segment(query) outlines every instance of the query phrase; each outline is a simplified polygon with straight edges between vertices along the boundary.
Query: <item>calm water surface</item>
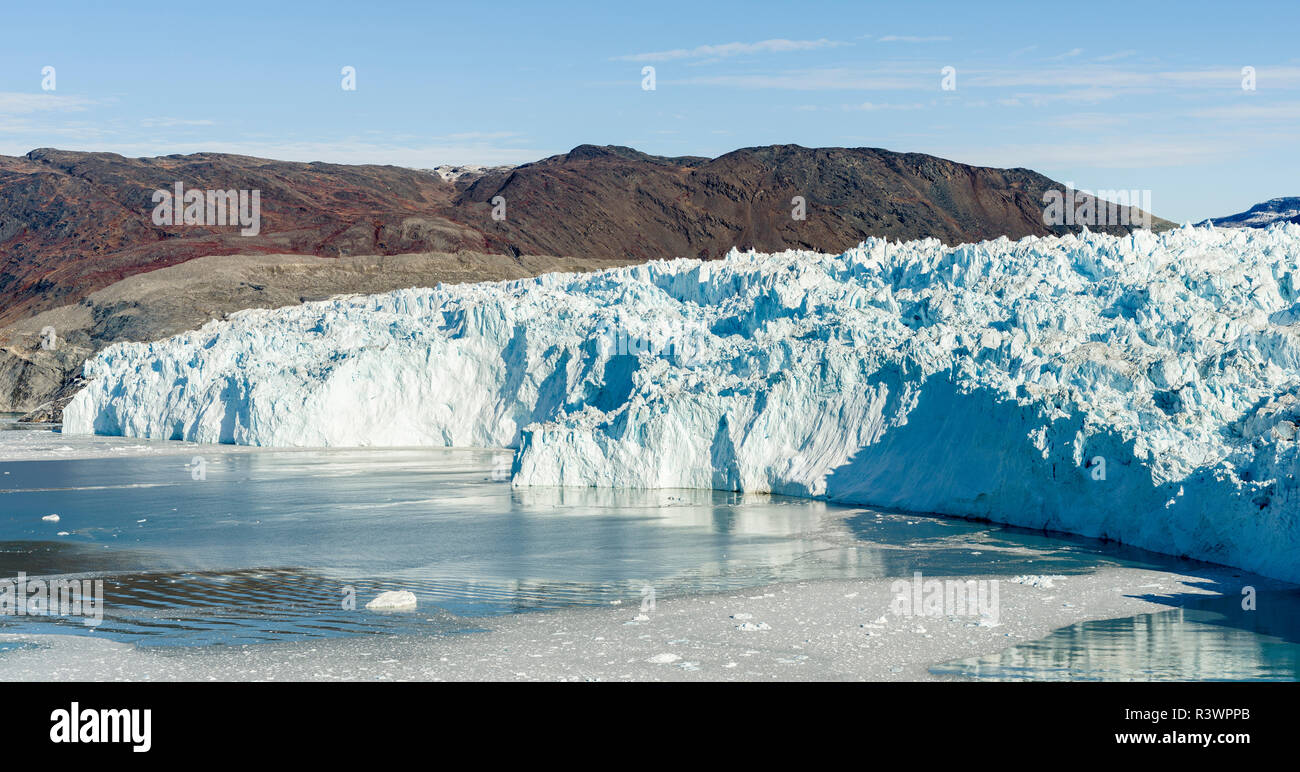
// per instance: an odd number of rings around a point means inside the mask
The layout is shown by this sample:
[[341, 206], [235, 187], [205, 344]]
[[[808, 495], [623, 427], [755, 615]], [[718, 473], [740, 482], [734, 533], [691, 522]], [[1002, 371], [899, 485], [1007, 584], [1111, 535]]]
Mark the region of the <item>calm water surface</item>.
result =
[[[98, 628], [57, 617], [0, 617], [0, 632], [59, 632], [102, 636], [143, 645], [225, 645], [365, 634], [470, 632], [492, 615], [585, 605], [639, 604], [647, 586], [660, 598], [806, 579], [949, 576], [1079, 573], [1110, 565], [1144, 565], [1167, 559], [1083, 539], [1060, 538], [995, 525], [839, 507], [807, 500], [701, 491], [622, 492], [566, 489], [517, 489], [493, 478], [502, 454], [491, 451], [426, 449], [268, 450], [64, 436], [10, 425], [0, 428], [0, 458], [19, 458], [0, 462], [0, 577], [72, 575], [104, 579], [107, 611]], [[1232, 655], [1231, 678], [1291, 677], [1300, 669], [1295, 625], [1258, 630], [1259, 618], [1214, 621], [1215, 609], [1190, 607], [1132, 619], [1079, 625], [994, 657], [942, 666], [935, 672], [974, 677], [1194, 677]], [[377, 593], [392, 589], [411, 590], [421, 601], [417, 613], [375, 614], [361, 608]], [[95, 458], [74, 457], [92, 445]], [[357, 608], [343, 607], [353, 593]]]

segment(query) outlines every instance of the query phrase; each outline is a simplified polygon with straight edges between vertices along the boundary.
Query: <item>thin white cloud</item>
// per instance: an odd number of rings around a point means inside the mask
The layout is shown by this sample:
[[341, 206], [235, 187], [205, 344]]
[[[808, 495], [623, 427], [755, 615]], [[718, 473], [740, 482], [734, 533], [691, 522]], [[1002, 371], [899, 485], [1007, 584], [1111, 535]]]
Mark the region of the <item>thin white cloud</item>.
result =
[[11, 155], [22, 155], [37, 146], [49, 146], [53, 144], [50, 139], [57, 138], [61, 141], [96, 141], [106, 136], [105, 130], [99, 126], [79, 123], [64, 125], [35, 125], [23, 119], [7, 119], [0, 115], [0, 134], [23, 135], [39, 138], [39, 142], [16, 153], [5, 153]]
[[[1205, 68], [1181, 71], [1152, 71], [1082, 61], [1073, 65], [1061, 64], [1045, 67], [985, 68], [959, 67], [960, 83], [963, 90], [970, 87], [1016, 89], [1016, 93], [1007, 95], [1001, 100], [1005, 104], [1042, 104], [1050, 102], [1096, 102], [1127, 94], [1149, 93], [1166, 89], [1194, 89], [1239, 87], [1242, 79], [1240, 67]], [[803, 91], [836, 90], [937, 90], [940, 82], [938, 69], [919, 67], [915, 62], [887, 62], [871, 68], [813, 68], [764, 73], [702, 75], [671, 80], [672, 85], [714, 86], [747, 89], [777, 89]], [[1256, 71], [1259, 90], [1300, 87], [1300, 66], [1259, 66]], [[1043, 89], [1032, 94], [1026, 89]]]
[[17, 92], [0, 92], [0, 115], [13, 115], [43, 112], [81, 111], [96, 103], [95, 100], [77, 96], [64, 96], [51, 93], [42, 93], [38, 94]]
[[1030, 144], [985, 148], [957, 153], [947, 152], [945, 157], [958, 157], [968, 163], [1006, 167], [1027, 167], [1041, 170], [1046, 168], [1079, 167], [1103, 169], [1134, 169], [1183, 166], [1191, 164], [1227, 161], [1242, 152], [1242, 140], [1230, 137], [1214, 138], [1157, 137], [1138, 140], [1109, 136], [1090, 141]]
[[1135, 50], [1130, 49], [1096, 57], [1097, 61], [1106, 62], [1127, 58], [1136, 54]]
[[[1032, 87], [1087, 88], [1127, 90], [1182, 87], [1189, 88], [1217, 88], [1227, 86], [1240, 86], [1242, 76], [1240, 67], [1205, 68], [1180, 71], [1147, 71], [1122, 69], [1114, 66], [1080, 64], [1075, 66], [1058, 66], [1047, 68], [987, 69], [969, 68], [963, 71], [964, 78], [963, 85], [978, 85], [982, 87]], [[1283, 66], [1275, 67], [1257, 67], [1258, 88], [1283, 88], [1300, 86], [1300, 67]]]
[[1077, 47], [1053, 57], [1048, 58], [1052, 60], [1061, 60], [1076, 57], [1083, 53], [1083, 49]]
[[613, 60], [647, 62], [657, 62], [687, 59], [715, 58], [768, 53], [777, 53], [812, 50], [845, 45], [845, 43], [822, 38], [815, 40], [772, 39], [750, 43], [740, 42], [699, 46], [688, 49], [676, 49], [613, 57]]
[[909, 64], [907, 67], [892, 67], [869, 70], [842, 68], [824, 68], [797, 70], [774, 74], [759, 74], [698, 76], [672, 81], [672, 84], [732, 87], [746, 89], [779, 89], [803, 91], [836, 90], [899, 90], [928, 88], [932, 83], [936, 89], [939, 81], [939, 70], [921, 69]]
[[1115, 98], [1121, 95], [1120, 91], [1114, 88], [1094, 87], [1088, 87], [1042, 93], [1033, 93], [1021, 92], [998, 100], [998, 104], [1011, 107], [1028, 106], [1038, 107], [1055, 103], [1095, 103]]
[[1150, 119], [1156, 117], [1149, 114], [1123, 114], [1088, 112], [1083, 112], [1050, 117], [1037, 121], [1041, 125], [1049, 126], [1083, 132], [1095, 133], [1103, 129], [1114, 128], [1129, 125], [1141, 118]]
[[877, 39], [877, 42], [892, 42], [915, 43], [940, 42], [951, 41], [951, 36], [917, 36], [895, 35], [886, 35]]
[[145, 118], [140, 121], [140, 126], [148, 128], [166, 128], [188, 126], [208, 126], [215, 125], [215, 121], [208, 119], [184, 119], [165, 117], [158, 118]]
[[1236, 121], [1300, 120], [1300, 101], [1274, 104], [1255, 104], [1247, 103], [1195, 110], [1190, 114], [1194, 117], [1219, 120]]
[[846, 105], [844, 109], [855, 111], [902, 111], [924, 109], [927, 105], [920, 103], [887, 103], [871, 102], [869, 101], [854, 105]]
[[469, 132], [461, 132], [444, 135], [434, 138], [440, 140], [493, 140], [516, 139], [523, 137], [520, 133], [515, 131], [496, 131], [490, 132], [473, 131]]

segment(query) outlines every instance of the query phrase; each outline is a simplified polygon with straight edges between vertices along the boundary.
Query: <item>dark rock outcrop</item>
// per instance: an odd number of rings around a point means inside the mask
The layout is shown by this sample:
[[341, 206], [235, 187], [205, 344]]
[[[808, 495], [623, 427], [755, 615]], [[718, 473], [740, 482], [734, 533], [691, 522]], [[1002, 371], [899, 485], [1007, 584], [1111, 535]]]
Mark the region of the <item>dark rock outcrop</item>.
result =
[[[26, 409], [50, 401], [47, 418], [58, 415], [58, 399], [87, 356], [113, 341], [155, 340], [247, 306], [265, 307], [343, 292], [374, 291], [445, 280], [471, 281], [524, 276], [568, 266], [596, 266], [671, 257], [719, 258], [733, 247], [772, 251], [794, 248], [839, 252], [872, 235], [902, 240], [933, 237], [948, 244], [1069, 232], [1079, 227], [1044, 225], [1044, 193], [1065, 187], [1031, 170], [976, 167], [926, 155], [869, 148], [805, 148], [794, 144], [746, 148], [715, 158], [653, 156], [628, 147], [581, 145], [570, 152], [516, 167], [459, 167], [434, 170], [287, 162], [212, 153], [148, 158], [42, 149], [18, 158], [0, 156], [0, 409]], [[188, 190], [260, 190], [260, 232], [243, 237], [239, 225], [158, 225], [153, 222], [154, 190], [172, 190], [178, 181]], [[435, 255], [427, 266], [403, 264], [402, 273], [377, 280], [356, 256]], [[216, 275], [174, 270], [199, 258], [239, 255], [252, 261], [225, 265]], [[285, 267], [286, 254], [338, 260], [339, 271], [316, 266], [300, 277]], [[56, 328], [62, 344], [50, 352], [36, 339], [43, 324]], [[131, 279], [156, 273], [159, 282], [136, 285]], [[1123, 234], [1126, 225], [1092, 229]], [[492, 215], [504, 201], [504, 220]], [[1173, 225], [1154, 218], [1157, 229]]]

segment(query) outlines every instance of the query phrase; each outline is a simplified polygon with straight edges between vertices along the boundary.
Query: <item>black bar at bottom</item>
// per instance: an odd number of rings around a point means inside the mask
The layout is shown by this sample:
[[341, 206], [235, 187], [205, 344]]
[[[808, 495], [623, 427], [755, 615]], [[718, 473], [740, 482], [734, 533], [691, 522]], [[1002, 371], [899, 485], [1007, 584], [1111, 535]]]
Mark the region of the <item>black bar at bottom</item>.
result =
[[[1122, 758], [1154, 752], [1169, 758], [1213, 754], [1249, 759], [1261, 752], [1287, 751], [1296, 738], [1289, 706], [1300, 693], [1290, 684], [1190, 683], [1027, 684], [1023, 683], [743, 684], [667, 684], [171, 683], [8, 683], [0, 686], [6, 696], [6, 753], [42, 750], [41, 758], [120, 756], [136, 759], [215, 762], [275, 758], [328, 760], [349, 749], [425, 749], [442, 744], [496, 754], [540, 754], [538, 758], [580, 751], [591, 743], [626, 745], [627, 757], [690, 756], [687, 745], [738, 763], [759, 762], [775, 747], [809, 753], [845, 753], [870, 765], [881, 761], [884, 750], [921, 752], [924, 758], [1028, 758]], [[115, 724], [127, 741], [89, 742], [101, 728], [107, 741]], [[145, 733], [144, 710], [149, 710], [147, 740], [134, 741]], [[619, 766], [621, 758], [604, 756], [604, 764]]]

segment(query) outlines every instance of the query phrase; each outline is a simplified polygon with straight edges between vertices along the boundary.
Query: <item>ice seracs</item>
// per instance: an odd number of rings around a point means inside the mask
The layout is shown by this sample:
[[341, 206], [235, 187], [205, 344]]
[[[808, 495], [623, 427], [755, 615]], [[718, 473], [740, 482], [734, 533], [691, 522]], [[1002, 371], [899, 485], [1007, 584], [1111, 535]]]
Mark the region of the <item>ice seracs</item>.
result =
[[1000, 240], [949, 248], [934, 240], [898, 244], [873, 239], [841, 255], [732, 253], [716, 263], [685, 259], [584, 274], [344, 297], [275, 311], [247, 311], [159, 343], [113, 345], [85, 365], [91, 382], [65, 410], [64, 431], [263, 445], [437, 445], [514, 447], [514, 485], [720, 488], [819, 497], [829, 500], [973, 517], [1084, 534], [1300, 580], [1300, 502], [1296, 429], [1300, 421], [1300, 225], [1261, 230], [1183, 228], [1168, 232]]

